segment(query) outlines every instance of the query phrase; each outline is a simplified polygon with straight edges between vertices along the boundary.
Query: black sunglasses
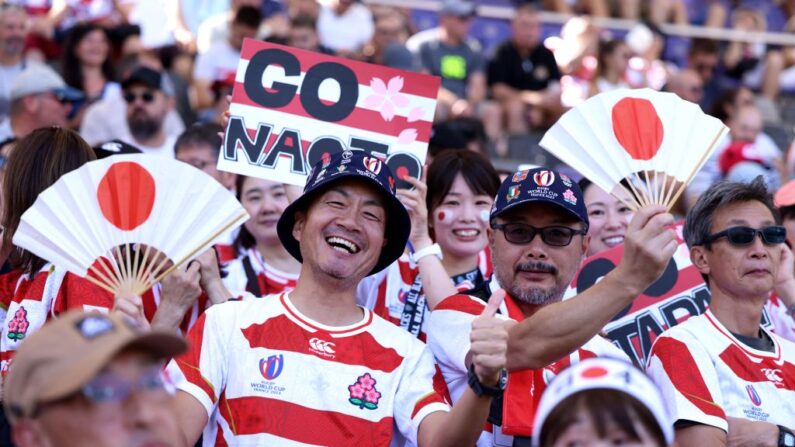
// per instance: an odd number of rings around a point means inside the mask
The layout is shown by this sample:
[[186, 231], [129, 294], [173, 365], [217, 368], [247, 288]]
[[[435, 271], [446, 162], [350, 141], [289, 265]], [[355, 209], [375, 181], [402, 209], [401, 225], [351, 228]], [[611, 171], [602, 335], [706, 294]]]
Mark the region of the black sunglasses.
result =
[[588, 231], [574, 229], [564, 226], [549, 226], [540, 228], [522, 223], [509, 223], [501, 224], [491, 223], [492, 229], [504, 231], [503, 232], [507, 241], [513, 244], [523, 245], [531, 242], [537, 234], [540, 234], [542, 240], [546, 245], [559, 247], [566, 246], [570, 244], [574, 235], [578, 234], [585, 235]]
[[145, 103], [151, 103], [154, 99], [154, 93], [150, 92], [144, 92], [140, 94], [130, 93], [132, 92], [128, 92], [124, 94], [124, 100], [128, 103], [133, 103], [137, 98], [141, 98]]
[[786, 229], [782, 226], [770, 226], [758, 229], [742, 226], [737, 226], [709, 235], [705, 240], [705, 244], [709, 244], [725, 236], [731, 244], [737, 246], [743, 246], [752, 244], [757, 234], [760, 235], [763, 242], [768, 245], [772, 245], [784, 243], [786, 239]]

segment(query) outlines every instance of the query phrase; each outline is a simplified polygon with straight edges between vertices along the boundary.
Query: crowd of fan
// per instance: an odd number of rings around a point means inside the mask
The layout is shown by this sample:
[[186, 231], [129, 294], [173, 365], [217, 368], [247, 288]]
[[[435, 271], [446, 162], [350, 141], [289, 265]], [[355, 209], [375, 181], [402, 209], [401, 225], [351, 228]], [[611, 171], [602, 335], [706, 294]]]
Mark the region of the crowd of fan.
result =
[[[679, 444], [795, 446], [795, 258], [785, 244], [795, 241], [795, 195], [788, 181], [795, 172], [795, 157], [789, 157], [787, 92], [795, 87], [792, 49], [692, 38], [683, 57], [672, 57], [666, 49], [674, 38], [659, 31], [665, 22], [729, 28], [738, 31], [789, 31], [792, 1], [490, 1], [515, 10], [505, 42], [479, 42], [470, 35], [480, 2], [444, 0], [435, 18], [439, 27], [417, 30], [414, 11], [347, 0], [121, 0], [30, 0], [0, 3], [0, 156], [2, 160], [2, 247], [0, 359], [6, 420], [0, 422], [0, 442], [28, 446], [67, 445], [374, 445], [590, 445], [596, 439], [651, 447]], [[310, 173], [303, 193], [278, 182], [219, 171], [216, 166], [242, 46], [246, 37], [442, 77], [424, 179], [405, 178], [414, 188], [397, 190], [389, 168], [352, 150], [333, 155]], [[114, 296], [12, 243], [22, 215], [48, 186], [89, 161], [122, 153], [176, 158], [204, 171], [234, 193], [252, 217], [229, 240], [177, 269], [141, 296]], [[675, 217], [659, 205], [634, 210], [565, 166], [515, 169], [538, 151], [527, 139], [544, 131], [567, 110], [601, 91], [642, 87], [673, 92], [723, 121], [731, 130], [691, 183], [677, 211], [686, 216], [682, 236], [671, 230]], [[712, 292], [711, 308], [662, 334], [637, 368], [599, 332], [662, 274], [675, 254], [685, 251]], [[562, 300], [585, 257], [602, 253], [622, 244], [622, 262], [587, 291]], [[590, 17], [612, 16], [639, 21], [629, 32], [598, 28]], [[542, 9], [578, 14], [559, 27], [542, 22]]]

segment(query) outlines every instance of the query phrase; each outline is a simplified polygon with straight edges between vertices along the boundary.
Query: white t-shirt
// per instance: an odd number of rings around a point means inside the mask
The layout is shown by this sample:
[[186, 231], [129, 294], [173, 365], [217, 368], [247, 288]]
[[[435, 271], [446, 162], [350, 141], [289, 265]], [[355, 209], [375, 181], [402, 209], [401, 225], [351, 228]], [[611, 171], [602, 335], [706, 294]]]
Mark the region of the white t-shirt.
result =
[[355, 3], [342, 15], [336, 15], [332, 8], [326, 4], [321, 6], [317, 23], [317, 28], [320, 44], [335, 51], [357, 51], [372, 38], [374, 31], [373, 17], [368, 8], [361, 4]]
[[331, 327], [316, 322], [303, 315], [294, 307], [286, 293], [253, 300], [228, 302], [208, 308], [188, 335], [189, 351], [171, 362], [167, 369], [178, 388], [194, 396], [207, 411], [210, 420], [204, 431], [204, 446], [213, 446], [219, 438], [228, 446], [278, 445], [375, 446], [403, 445], [406, 441], [416, 444], [420, 423], [430, 413], [450, 410], [433, 388], [435, 368], [432, 354], [425, 345], [399, 328], [363, 308], [364, 318], [351, 326]]
[[[89, 145], [97, 145], [115, 139], [129, 142], [133, 141], [126, 119], [126, 103], [123, 98], [121, 90], [107, 91], [104, 97], [87, 108], [81, 124], [79, 132]], [[167, 113], [164, 123], [164, 130], [169, 137], [177, 138], [185, 129], [184, 123], [175, 109]]]
[[232, 47], [226, 40], [213, 44], [205, 53], [200, 53], [197, 57], [194, 69], [194, 78], [198, 80], [210, 81], [223, 80], [231, 73], [236, 73], [240, 58], [240, 52]]
[[670, 403], [673, 419], [695, 422], [728, 431], [727, 417], [732, 417], [765, 422], [791, 427], [795, 426], [795, 345], [760, 327], [773, 340], [774, 352], [767, 352], [751, 348], [738, 340], [708, 310], [704, 314], [694, 317], [664, 332], [655, 340], [647, 366], [647, 373], [659, 386], [666, 401]]
[[136, 147], [146, 154], [175, 158], [175, 149], [176, 137], [167, 135], [163, 144], [157, 147], [145, 146], [139, 143], [133, 138], [124, 141]]

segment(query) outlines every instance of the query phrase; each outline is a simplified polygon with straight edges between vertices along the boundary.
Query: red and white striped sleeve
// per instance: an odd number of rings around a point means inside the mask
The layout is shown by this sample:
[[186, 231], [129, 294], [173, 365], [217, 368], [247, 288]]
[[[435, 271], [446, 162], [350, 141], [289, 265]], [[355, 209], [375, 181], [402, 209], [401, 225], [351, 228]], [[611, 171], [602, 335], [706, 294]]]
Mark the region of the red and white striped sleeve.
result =
[[426, 345], [417, 341], [404, 361], [403, 376], [397, 390], [395, 398], [395, 424], [403, 436], [409, 441], [408, 445], [418, 445], [417, 437], [421, 422], [429, 414], [439, 411], [449, 411], [450, 409], [443, 396], [436, 391], [433, 386], [433, 380], [436, 369], [432, 353]]
[[442, 372], [454, 403], [456, 402], [467, 385], [467, 375], [466, 356], [470, 349], [470, 336], [472, 321], [480, 315], [485, 307], [484, 303], [476, 298], [465, 295], [454, 295], [445, 299], [431, 312], [427, 335], [427, 342]]
[[167, 369], [168, 374], [179, 390], [186, 392], [196, 398], [206, 410], [209, 418], [211, 417], [226, 383], [227, 349], [227, 342], [232, 337], [231, 330], [234, 326], [233, 315], [234, 307], [241, 303], [231, 302], [211, 307], [203, 314], [199, 318], [188, 334], [187, 339], [189, 346], [188, 351], [170, 362]]
[[680, 331], [677, 335], [665, 333], [655, 340], [647, 365], [647, 374], [653, 379], [660, 389], [665, 401], [669, 402], [670, 410], [675, 421], [687, 421], [712, 426], [727, 431], [728, 424], [725, 412], [718, 374], [710, 356], [699, 342], [687, 337]]

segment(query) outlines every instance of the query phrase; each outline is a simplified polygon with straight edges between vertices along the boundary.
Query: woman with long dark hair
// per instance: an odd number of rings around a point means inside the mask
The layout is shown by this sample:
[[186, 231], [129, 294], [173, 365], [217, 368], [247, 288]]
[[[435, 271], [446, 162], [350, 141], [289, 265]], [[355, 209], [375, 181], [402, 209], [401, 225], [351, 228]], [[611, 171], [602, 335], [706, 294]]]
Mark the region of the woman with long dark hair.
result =
[[120, 85], [116, 82], [113, 66], [110, 40], [105, 29], [95, 24], [81, 24], [72, 28], [65, 43], [61, 64], [61, 70], [64, 80], [68, 85], [81, 91], [85, 94], [86, 99], [80, 107], [72, 124], [78, 126], [82, 117], [82, 113], [87, 106], [100, 99], [120, 94]]

